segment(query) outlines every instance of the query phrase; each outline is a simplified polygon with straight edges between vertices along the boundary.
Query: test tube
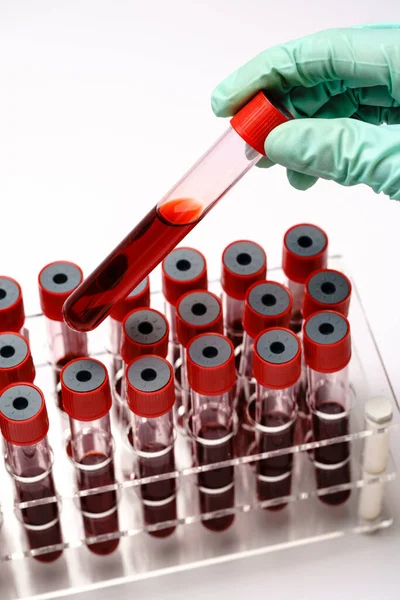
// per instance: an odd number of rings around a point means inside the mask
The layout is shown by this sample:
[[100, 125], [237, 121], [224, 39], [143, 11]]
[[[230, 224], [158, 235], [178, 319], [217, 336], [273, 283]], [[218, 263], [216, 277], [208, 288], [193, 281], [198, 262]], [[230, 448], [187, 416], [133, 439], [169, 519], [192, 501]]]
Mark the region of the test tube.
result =
[[83, 280], [83, 275], [81, 269], [73, 263], [64, 261], [49, 263], [40, 272], [38, 277], [40, 302], [42, 311], [46, 318], [47, 333], [51, 356], [51, 361], [54, 372], [58, 407], [63, 411], [60, 383], [60, 374], [64, 365], [76, 358], [87, 356], [88, 351], [86, 334], [77, 332], [70, 329], [63, 320], [62, 307], [65, 301], [71, 293]]
[[171, 350], [170, 361], [175, 369], [175, 364], [180, 356], [179, 342], [176, 329], [176, 305], [181, 296], [190, 291], [203, 289], [207, 290], [208, 285], [207, 274], [207, 265], [206, 260], [202, 253], [195, 249], [187, 247], [181, 247], [173, 250], [164, 260], [162, 264], [162, 288], [165, 299], [165, 310], [170, 326], [170, 332]]
[[24, 306], [21, 287], [18, 282], [10, 277], [4, 276], [0, 276], [0, 332], [10, 332], [21, 333], [27, 337], [28, 333], [24, 328], [25, 316]]
[[[256, 424], [258, 443], [258, 451], [262, 453], [288, 449], [294, 445], [294, 434], [297, 411], [296, 396], [296, 385], [301, 374], [301, 344], [297, 335], [285, 328], [274, 328], [260, 334], [256, 339], [254, 345], [254, 359], [253, 363], [254, 375], [257, 381]], [[291, 490], [293, 454], [289, 452], [257, 461], [257, 494], [260, 502], [279, 499], [290, 495]], [[287, 502], [280, 502], [266, 506], [271, 510], [277, 510], [286, 506]]]
[[63, 544], [56, 493], [52, 474], [53, 456], [47, 437], [49, 425], [45, 401], [42, 393], [34, 384], [22, 383], [14, 383], [4, 389], [0, 397], [0, 428], [5, 441], [6, 465], [14, 481], [17, 503], [54, 498], [47, 503], [30, 506], [19, 510], [30, 549], [34, 551], [42, 549], [43, 553], [33, 554], [36, 559], [42, 562], [50, 562], [58, 558], [62, 552], [62, 548], [51, 550], [45, 553], [44, 548]]
[[[77, 485], [79, 492], [116, 484], [114, 468], [113, 445], [109, 413], [112, 403], [110, 386], [106, 367], [100, 362], [92, 358], [74, 359], [61, 370], [61, 384], [64, 409], [69, 417], [71, 436], [71, 454], [74, 465]], [[117, 492], [114, 490], [79, 497], [86, 539], [102, 536], [102, 541], [87, 543], [88, 549], [99, 555], [111, 554], [118, 546], [120, 539], [114, 535], [119, 531]]]
[[10, 332], [0, 333], [0, 391], [12, 383], [24, 382], [33, 383], [35, 376], [35, 370], [28, 342], [23, 336], [17, 333]]
[[[233, 459], [234, 415], [234, 391], [236, 380], [234, 349], [232, 342], [221, 334], [207, 333], [193, 338], [187, 348], [187, 364], [189, 385], [192, 389], [192, 409], [191, 430], [194, 441], [194, 455], [198, 466], [214, 464]], [[226, 466], [198, 474], [198, 483], [201, 513], [205, 514], [233, 508], [235, 495], [234, 466]], [[206, 518], [202, 521], [204, 526], [213, 531], [225, 531], [233, 522], [235, 515], [231, 512], [224, 516]]]
[[[131, 413], [134, 448], [137, 456], [137, 477], [146, 478], [175, 472], [174, 437], [173, 415], [172, 410], [175, 398], [173, 369], [169, 362], [163, 358], [155, 356], [143, 356], [135, 359], [126, 369], [127, 399]], [[177, 520], [176, 495], [176, 484], [175, 477], [141, 484], [141, 494], [143, 506], [144, 522], [148, 527]], [[156, 537], [168, 537], [175, 529], [176, 525], [173, 523], [168, 526], [148, 529], [149, 533]]]
[[[154, 355], [166, 358], [168, 353], [169, 326], [165, 316], [157, 310], [149, 308], [138, 309], [134, 310], [125, 317], [122, 326], [122, 336], [120, 353], [125, 366], [129, 364], [134, 358], [144, 355]], [[116, 404], [116, 415], [118, 423], [126, 430], [128, 429], [131, 421], [125, 398], [125, 383], [123, 383], [119, 392], [117, 390], [115, 394]]]
[[310, 274], [327, 266], [328, 250], [328, 239], [326, 233], [320, 228], [311, 224], [299, 224], [289, 229], [284, 236], [282, 266], [284, 273], [287, 278], [287, 283], [293, 297], [293, 304], [290, 328], [296, 333], [301, 331], [302, 323], [303, 319], [302, 312], [305, 290], [305, 283]]
[[[351, 394], [349, 382], [348, 367], [351, 357], [350, 325], [345, 316], [331, 311], [323, 311], [312, 315], [305, 321], [303, 329], [303, 342], [305, 362], [307, 366], [308, 384], [308, 400], [312, 417], [312, 429], [314, 442], [320, 442], [349, 435], [350, 426]], [[350, 466], [350, 449], [348, 441], [341, 441], [336, 443], [315, 448], [314, 457], [318, 490], [350, 483]], [[320, 495], [320, 499], [328, 505], [337, 505], [343, 503], [350, 495], [349, 488], [339, 491]]]
[[64, 311], [66, 322], [73, 328], [80, 331], [91, 331], [108, 315], [113, 305], [125, 297], [133, 286], [137, 284], [157, 266], [237, 182], [265, 155], [264, 142], [270, 132], [276, 127], [292, 118], [286, 110], [273, 104], [263, 92], [259, 92], [232, 118], [228, 129], [206, 153], [143, 219], [95, 270], [66, 302]]
[[126, 298], [115, 305], [110, 312], [109, 327], [109, 336], [110, 350], [113, 356], [112, 371], [112, 375], [113, 379], [121, 380], [123, 373], [123, 362], [120, 356], [120, 352], [122, 332], [122, 323], [127, 315], [133, 310], [139, 308], [145, 308], [150, 306], [150, 285], [149, 278], [145, 277], [130, 293]]
[[181, 392], [182, 400], [177, 422], [181, 425], [187, 417], [190, 409], [190, 392], [187, 378], [186, 355], [186, 349], [191, 339], [204, 332], [223, 333], [223, 315], [222, 304], [219, 298], [214, 294], [208, 291], [197, 290], [189, 292], [182, 296], [178, 302], [176, 312], [177, 334], [181, 350]]
[[222, 257], [221, 282], [223, 303], [225, 335], [231, 340], [235, 348], [241, 345], [243, 338], [243, 318], [245, 299], [248, 290], [254, 283], [266, 279], [267, 261], [265, 252], [261, 246], [252, 241], [246, 240], [240, 240], [232, 243], [225, 248]]
[[326, 310], [330, 310], [342, 314], [347, 317], [349, 312], [352, 288], [350, 280], [342, 273], [338, 271], [330, 269], [321, 269], [310, 275], [305, 284], [305, 291], [303, 307], [303, 317], [306, 318], [314, 313]]
[[290, 292], [284, 285], [271, 281], [257, 282], [249, 289], [246, 295], [243, 322], [244, 331], [243, 344], [239, 368], [238, 401], [239, 430], [236, 439], [236, 452], [240, 455], [245, 455], [251, 452], [251, 448], [255, 441], [256, 382], [253, 376], [253, 362], [254, 340], [261, 331], [274, 327], [287, 327], [289, 323], [292, 309], [292, 297]]

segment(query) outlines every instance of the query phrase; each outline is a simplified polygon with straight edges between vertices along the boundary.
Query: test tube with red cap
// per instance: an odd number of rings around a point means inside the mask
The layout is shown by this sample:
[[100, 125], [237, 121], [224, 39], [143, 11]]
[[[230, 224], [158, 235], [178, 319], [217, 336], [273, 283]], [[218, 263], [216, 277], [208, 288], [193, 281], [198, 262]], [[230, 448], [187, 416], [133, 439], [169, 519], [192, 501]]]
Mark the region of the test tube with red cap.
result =
[[208, 285], [207, 274], [207, 265], [206, 260], [202, 253], [195, 249], [187, 247], [181, 247], [173, 250], [164, 260], [162, 264], [162, 287], [165, 300], [165, 310], [170, 326], [170, 334], [171, 348], [170, 361], [175, 369], [175, 364], [180, 356], [179, 342], [177, 334], [176, 323], [176, 306], [179, 299], [186, 293], [193, 290], [207, 289]]
[[[174, 377], [173, 368], [166, 359], [156, 356], [143, 356], [135, 359], [126, 369], [126, 388], [128, 405], [131, 411], [134, 450], [137, 456], [138, 478], [148, 478], [175, 472], [173, 405], [175, 400]], [[166, 537], [175, 531], [176, 524], [170, 523], [177, 519], [176, 495], [176, 484], [175, 477], [141, 484], [141, 494], [143, 506], [144, 522], [148, 527], [168, 523], [168, 526], [150, 527], [149, 533], [156, 537]]]
[[[296, 397], [296, 385], [300, 377], [302, 364], [301, 357], [301, 343], [297, 335], [285, 328], [273, 328], [260, 334], [255, 340], [253, 365], [254, 376], [257, 381], [256, 424], [258, 443], [258, 451], [262, 453], [290, 449], [294, 443], [294, 433], [297, 410]], [[260, 502], [274, 500], [289, 496], [291, 491], [293, 454], [289, 452], [281, 455], [259, 460], [257, 464], [257, 494]], [[284, 507], [288, 503], [284, 501], [266, 506], [271, 510], [276, 510]]]
[[[138, 308], [129, 313], [125, 318], [122, 325], [122, 334], [120, 352], [122, 360], [126, 366], [136, 358], [143, 355], [154, 355], [166, 358], [168, 353], [169, 325], [164, 315], [155, 309], [147, 308]], [[116, 415], [118, 423], [126, 430], [129, 426], [131, 421], [125, 398], [125, 381], [115, 390], [116, 410]]]
[[290, 328], [296, 333], [301, 331], [303, 317], [302, 312], [305, 290], [305, 283], [310, 274], [327, 266], [328, 252], [328, 239], [326, 233], [320, 228], [311, 224], [298, 224], [289, 229], [284, 237], [282, 263], [282, 267], [287, 280], [287, 284], [293, 296], [293, 304]]
[[[214, 464], [230, 460], [234, 457], [233, 441], [234, 433], [234, 401], [236, 377], [234, 350], [232, 342], [221, 334], [207, 333], [193, 338], [187, 348], [187, 364], [189, 385], [192, 389], [192, 407], [191, 430], [194, 441], [194, 455], [198, 466]], [[205, 514], [230, 509], [234, 506], [235, 491], [234, 466], [225, 466], [200, 473], [198, 477], [198, 483], [201, 513]], [[235, 515], [230, 511], [224, 516], [205, 518], [203, 522], [204, 526], [213, 531], [223, 531], [231, 525]]]
[[349, 311], [352, 288], [350, 280], [342, 273], [336, 270], [328, 269], [321, 269], [311, 274], [308, 278], [305, 285], [305, 292], [303, 306], [303, 317], [306, 318], [314, 313], [326, 310], [331, 310], [340, 313], [347, 317]]
[[28, 332], [24, 327], [25, 319], [25, 315], [22, 291], [18, 282], [10, 277], [4, 276], [0, 276], [0, 332], [11, 332], [20, 333], [28, 337]]
[[12, 383], [24, 382], [33, 383], [35, 376], [35, 370], [28, 342], [25, 337], [17, 333], [10, 332], [0, 333], [0, 391]]
[[49, 263], [40, 272], [38, 277], [40, 302], [42, 311], [46, 318], [47, 332], [51, 355], [51, 360], [55, 375], [58, 406], [63, 411], [59, 382], [61, 370], [65, 364], [76, 358], [87, 356], [88, 351], [86, 334], [77, 332], [70, 329], [63, 320], [62, 309], [64, 302], [83, 280], [83, 274], [80, 268], [74, 263], [63, 261]]
[[243, 320], [244, 333], [243, 344], [239, 369], [239, 385], [238, 404], [239, 430], [236, 439], [237, 453], [242, 456], [249, 453], [255, 440], [255, 434], [256, 382], [253, 376], [253, 362], [254, 340], [260, 332], [273, 327], [287, 327], [290, 321], [292, 306], [292, 297], [290, 291], [283, 285], [273, 281], [261, 281], [250, 287], [246, 296]]
[[52, 473], [53, 455], [47, 437], [49, 422], [43, 393], [34, 384], [24, 383], [14, 383], [4, 389], [0, 396], [0, 427], [5, 443], [7, 467], [14, 481], [17, 502], [21, 503], [49, 498], [49, 502], [26, 507], [19, 511], [30, 549], [39, 552], [33, 557], [42, 562], [50, 562], [58, 558], [62, 552], [62, 546], [45, 552], [44, 547], [57, 546], [63, 543], [58, 510], [57, 496]]
[[150, 306], [150, 283], [148, 276], [132, 290], [128, 296], [113, 307], [110, 313], [109, 326], [110, 324], [110, 349], [113, 356], [112, 371], [113, 378], [121, 376], [120, 370], [123, 370], [123, 363], [120, 356], [120, 352], [122, 333], [122, 323], [128, 314], [135, 309], [140, 308], [145, 308]]
[[274, 104], [263, 92], [259, 92], [232, 118], [228, 129], [206, 153], [105, 259], [66, 302], [64, 312], [66, 322], [77, 331], [88, 331], [96, 328], [110, 312], [113, 305], [126, 297], [130, 290], [156, 267], [242, 177], [254, 165], [265, 155], [264, 142], [270, 132], [276, 127], [292, 118], [285, 109]]
[[190, 392], [187, 377], [186, 354], [186, 349], [191, 340], [198, 335], [206, 332], [223, 333], [223, 315], [222, 304], [219, 298], [214, 294], [208, 291], [196, 290], [185, 294], [178, 302], [176, 312], [177, 334], [181, 349], [181, 390], [182, 402], [180, 407], [180, 411], [177, 415], [177, 421], [180, 426], [187, 416], [190, 408]]
[[232, 243], [225, 248], [222, 257], [221, 284], [223, 291], [224, 328], [225, 334], [232, 342], [235, 348], [241, 344], [243, 339], [243, 318], [245, 299], [248, 289], [255, 283], [266, 279], [267, 261], [265, 252], [261, 246], [252, 241], [246, 240], [240, 240]]
[[[101, 362], [91, 358], [74, 359], [61, 371], [61, 383], [64, 409], [69, 417], [71, 436], [71, 454], [75, 469], [77, 487], [80, 492], [116, 484], [114, 468], [113, 443], [110, 424], [110, 411], [112, 403], [111, 392], [107, 370]], [[109, 490], [79, 497], [86, 539], [102, 536], [102, 542], [87, 542], [89, 550], [98, 555], [106, 555], [111, 553], [118, 547], [119, 541], [118, 533], [119, 529], [117, 494], [115, 490]]]
[[[351, 396], [348, 367], [351, 357], [350, 325], [346, 317], [331, 310], [312, 314], [305, 322], [303, 328], [303, 345], [308, 377], [308, 400], [312, 417], [312, 429], [314, 442], [320, 442], [349, 435], [350, 426]], [[351, 478], [350, 465], [350, 447], [348, 441], [341, 441], [336, 443], [315, 448], [314, 457], [317, 485], [319, 491], [330, 487], [348, 484]], [[320, 499], [327, 504], [332, 505], [342, 504], [350, 495], [350, 489], [321, 494]]]

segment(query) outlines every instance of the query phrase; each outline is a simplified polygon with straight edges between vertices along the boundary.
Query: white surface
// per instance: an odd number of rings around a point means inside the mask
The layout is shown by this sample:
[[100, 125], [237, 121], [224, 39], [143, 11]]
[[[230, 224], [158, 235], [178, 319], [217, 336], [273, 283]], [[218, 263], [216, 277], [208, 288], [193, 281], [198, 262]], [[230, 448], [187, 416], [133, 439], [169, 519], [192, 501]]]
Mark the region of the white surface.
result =
[[[212, 116], [208, 97], [215, 84], [235, 67], [269, 45], [327, 27], [398, 19], [398, 0], [352, 2], [337, 0], [334, 4], [320, 1], [271, 0], [168, 0], [91, 0], [3, 0], [0, 5], [0, 132], [1, 270], [22, 282], [28, 311], [37, 310], [36, 275], [43, 265], [58, 258], [77, 261], [87, 274], [227, 126]], [[250, 237], [266, 246], [270, 265], [279, 263], [282, 233], [299, 220], [315, 222], [328, 230], [332, 251], [343, 253], [362, 293], [366, 310], [398, 395], [400, 388], [396, 336], [400, 334], [398, 260], [399, 205], [360, 186], [349, 190], [322, 181], [306, 194], [291, 189], [281, 168], [266, 171], [253, 170], [186, 240], [205, 251], [208, 259], [219, 255], [226, 244], [238, 237]], [[140, 583], [121, 589], [118, 598], [210, 598], [225, 597], [240, 598], [273, 593], [276, 598], [360, 598], [398, 598], [400, 583], [398, 564], [400, 533], [396, 526], [376, 537], [353, 537]], [[218, 260], [211, 265], [210, 276], [218, 275]], [[109, 590], [85, 598], [109, 598]], [[400, 443], [395, 450], [400, 460]]]

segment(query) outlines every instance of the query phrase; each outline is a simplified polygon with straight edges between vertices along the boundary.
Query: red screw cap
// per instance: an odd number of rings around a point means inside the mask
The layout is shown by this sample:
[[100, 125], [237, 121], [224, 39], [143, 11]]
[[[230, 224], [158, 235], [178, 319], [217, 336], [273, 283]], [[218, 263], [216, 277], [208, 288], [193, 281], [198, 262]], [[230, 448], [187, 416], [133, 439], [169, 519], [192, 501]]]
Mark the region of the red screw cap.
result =
[[71, 361], [61, 370], [61, 388], [63, 408], [68, 415], [72, 418], [81, 421], [91, 421], [99, 419], [103, 417], [110, 411], [112, 403], [111, 393], [108, 375], [106, 367], [99, 361], [91, 358], [79, 358]]
[[208, 284], [207, 279], [207, 266], [205, 257], [196, 249], [186, 247], [174, 249], [162, 262], [162, 288], [164, 296], [169, 303], [175, 306], [183, 294], [193, 290], [207, 289]]
[[69, 296], [80, 284], [83, 280], [83, 273], [79, 266], [73, 263], [65, 261], [61, 261], [51, 263], [43, 268], [38, 275], [40, 303], [43, 314], [49, 319], [57, 321], [63, 321], [62, 310], [63, 304]]
[[142, 355], [148, 355], [152, 354], [163, 357], [167, 357], [168, 349], [169, 325], [164, 315], [158, 311], [150, 308], [144, 309], [139, 308], [131, 312], [124, 320], [122, 329], [121, 352], [121, 357], [125, 363], [129, 363], [135, 358]]
[[114, 305], [110, 313], [110, 316], [117, 321], [122, 322], [128, 313], [129, 313], [135, 309], [150, 306], [150, 284], [149, 279], [147, 276], [139, 285], [135, 287], [125, 299]]
[[260, 280], [264, 280], [266, 276], [267, 264], [266, 254], [262, 247], [254, 242], [247, 240], [241, 240], [232, 243], [225, 248], [222, 257], [222, 261], [221, 284], [224, 291], [228, 296], [240, 300], [244, 300], [249, 287]]
[[293, 119], [292, 115], [282, 106], [276, 106], [267, 98], [263, 92], [259, 92], [231, 119], [230, 123], [232, 127], [244, 141], [260, 154], [265, 155], [264, 143], [267, 137], [272, 130], [281, 124]]
[[342, 273], [338, 271], [329, 269], [321, 269], [311, 274], [306, 282], [303, 309], [303, 316], [305, 318], [314, 313], [326, 310], [331, 310], [340, 313], [347, 317], [349, 310], [352, 289], [350, 280]]
[[313, 370], [324, 373], [331, 373], [339, 371], [347, 366], [351, 358], [351, 346], [350, 325], [346, 317], [338, 313], [331, 311], [323, 311], [312, 315], [307, 318], [303, 327], [303, 344], [305, 360], [306, 364]]
[[191, 388], [196, 392], [202, 395], [218, 395], [228, 391], [234, 386], [236, 379], [234, 348], [232, 342], [221, 334], [207, 333], [198, 336], [191, 340], [187, 349], [187, 367], [188, 381]]
[[12, 332], [0, 333], [0, 390], [13, 383], [22, 382], [26, 382], [33, 383], [35, 376], [35, 370], [28, 342], [22, 335]]
[[282, 267], [287, 278], [292, 281], [299, 283], [304, 283], [309, 275], [316, 270], [327, 267], [328, 249], [328, 239], [326, 233], [320, 228], [314, 225], [308, 224], [299, 224], [289, 229], [284, 236]]
[[182, 346], [187, 347], [191, 339], [200, 334], [208, 332], [219, 333], [223, 334], [223, 314], [221, 301], [216, 295], [207, 291], [197, 290], [188, 293], [181, 297], [177, 305], [176, 315], [177, 329], [177, 334], [179, 342]]
[[20, 446], [30, 446], [36, 444], [46, 437], [49, 427], [48, 415], [43, 394], [40, 389], [30, 383], [13, 383], [4, 389], [0, 397], [0, 428], [3, 435], [7, 442]]
[[261, 332], [257, 337], [254, 345], [253, 368], [254, 376], [261, 386], [273, 389], [285, 389], [290, 387], [296, 383], [300, 377], [301, 373], [301, 344], [299, 339], [296, 334], [285, 328], [272, 328], [267, 331]]
[[254, 284], [248, 291], [246, 296], [243, 320], [243, 326], [245, 331], [251, 338], [255, 338], [261, 331], [274, 327], [285, 327], [289, 325], [292, 308], [292, 296], [289, 290], [281, 284], [271, 281], [265, 281]]
[[126, 369], [126, 386], [127, 400], [130, 410], [136, 415], [147, 418], [156, 418], [165, 414], [171, 410], [175, 401], [174, 375], [172, 367], [168, 361], [163, 358], [155, 356], [142, 356], [135, 359]]
[[7, 331], [16, 332], [20, 331], [23, 326], [25, 319], [24, 307], [21, 288], [17, 281], [9, 277], [4, 276], [0, 276], [0, 331]]

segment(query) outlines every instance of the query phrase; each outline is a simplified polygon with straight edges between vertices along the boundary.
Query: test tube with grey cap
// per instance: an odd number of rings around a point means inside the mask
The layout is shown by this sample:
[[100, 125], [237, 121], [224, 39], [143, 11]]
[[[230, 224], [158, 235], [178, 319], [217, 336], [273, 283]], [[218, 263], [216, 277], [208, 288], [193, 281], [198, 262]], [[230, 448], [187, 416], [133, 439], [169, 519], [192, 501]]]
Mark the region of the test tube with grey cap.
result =
[[267, 262], [265, 251], [259, 244], [248, 240], [240, 240], [232, 243], [226, 247], [222, 255], [221, 281], [224, 317], [224, 324], [225, 334], [237, 348], [242, 342], [243, 336], [243, 317], [246, 293], [253, 284], [266, 278]]
[[17, 333], [8, 332], [6, 333], [0, 333], [0, 391], [12, 383], [24, 382], [33, 383], [35, 376], [35, 370], [28, 342], [25, 337]]
[[83, 280], [82, 270], [76, 264], [65, 261], [59, 261], [48, 264], [40, 272], [38, 278], [40, 300], [42, 311], [46, 318], [47, 334], [50, 350], [51, 362], [54, 372], [57, 395], [58, 407], [63, 410], [60, 388], [60, 374], [64, 365], [76, 358], [88, 356], [87, 334], [74, 331], [67, 326], [63, 320], [62, 309], [64, 302]]
[[311, 224], [298, 224], [289, 229], [285, 234], [283, 245], [282, 268], [287, 279], [287, 284], [293, 296], [293, 304], [290, 328], [297, 334], [301, 329], [303, 318], [302, 312], [305, 290], [305, 284], [308, 277], [314, 272], [322, 268], [326, 268], [328, 255], [328, 239], [326, 233], [320, 228]]
[[42, 562], [50, 562], [58, 558], [63, 550], [63, 544], [56, 491], [52, 474], [53, 456], [47, 437], [49, 422], [44, 397], [40, 389], [32, 384], [24, 383], [14, 383], [4, 389], [0, 396], [0, 429], [5, 441], [5, 448], [8, 469], [13, 478], [17, 503], [21, 503], [49, 498], [49, 502], [30, 506], [18, 510], [33, 557]]
[[21, 287], [15, 279], [7, 276], [0, 276], [0, 332], [11, 332], [20, 333], [28, 338], [28, 330], [24, 327], [25, 319], [25, 315], [23, 299]]

